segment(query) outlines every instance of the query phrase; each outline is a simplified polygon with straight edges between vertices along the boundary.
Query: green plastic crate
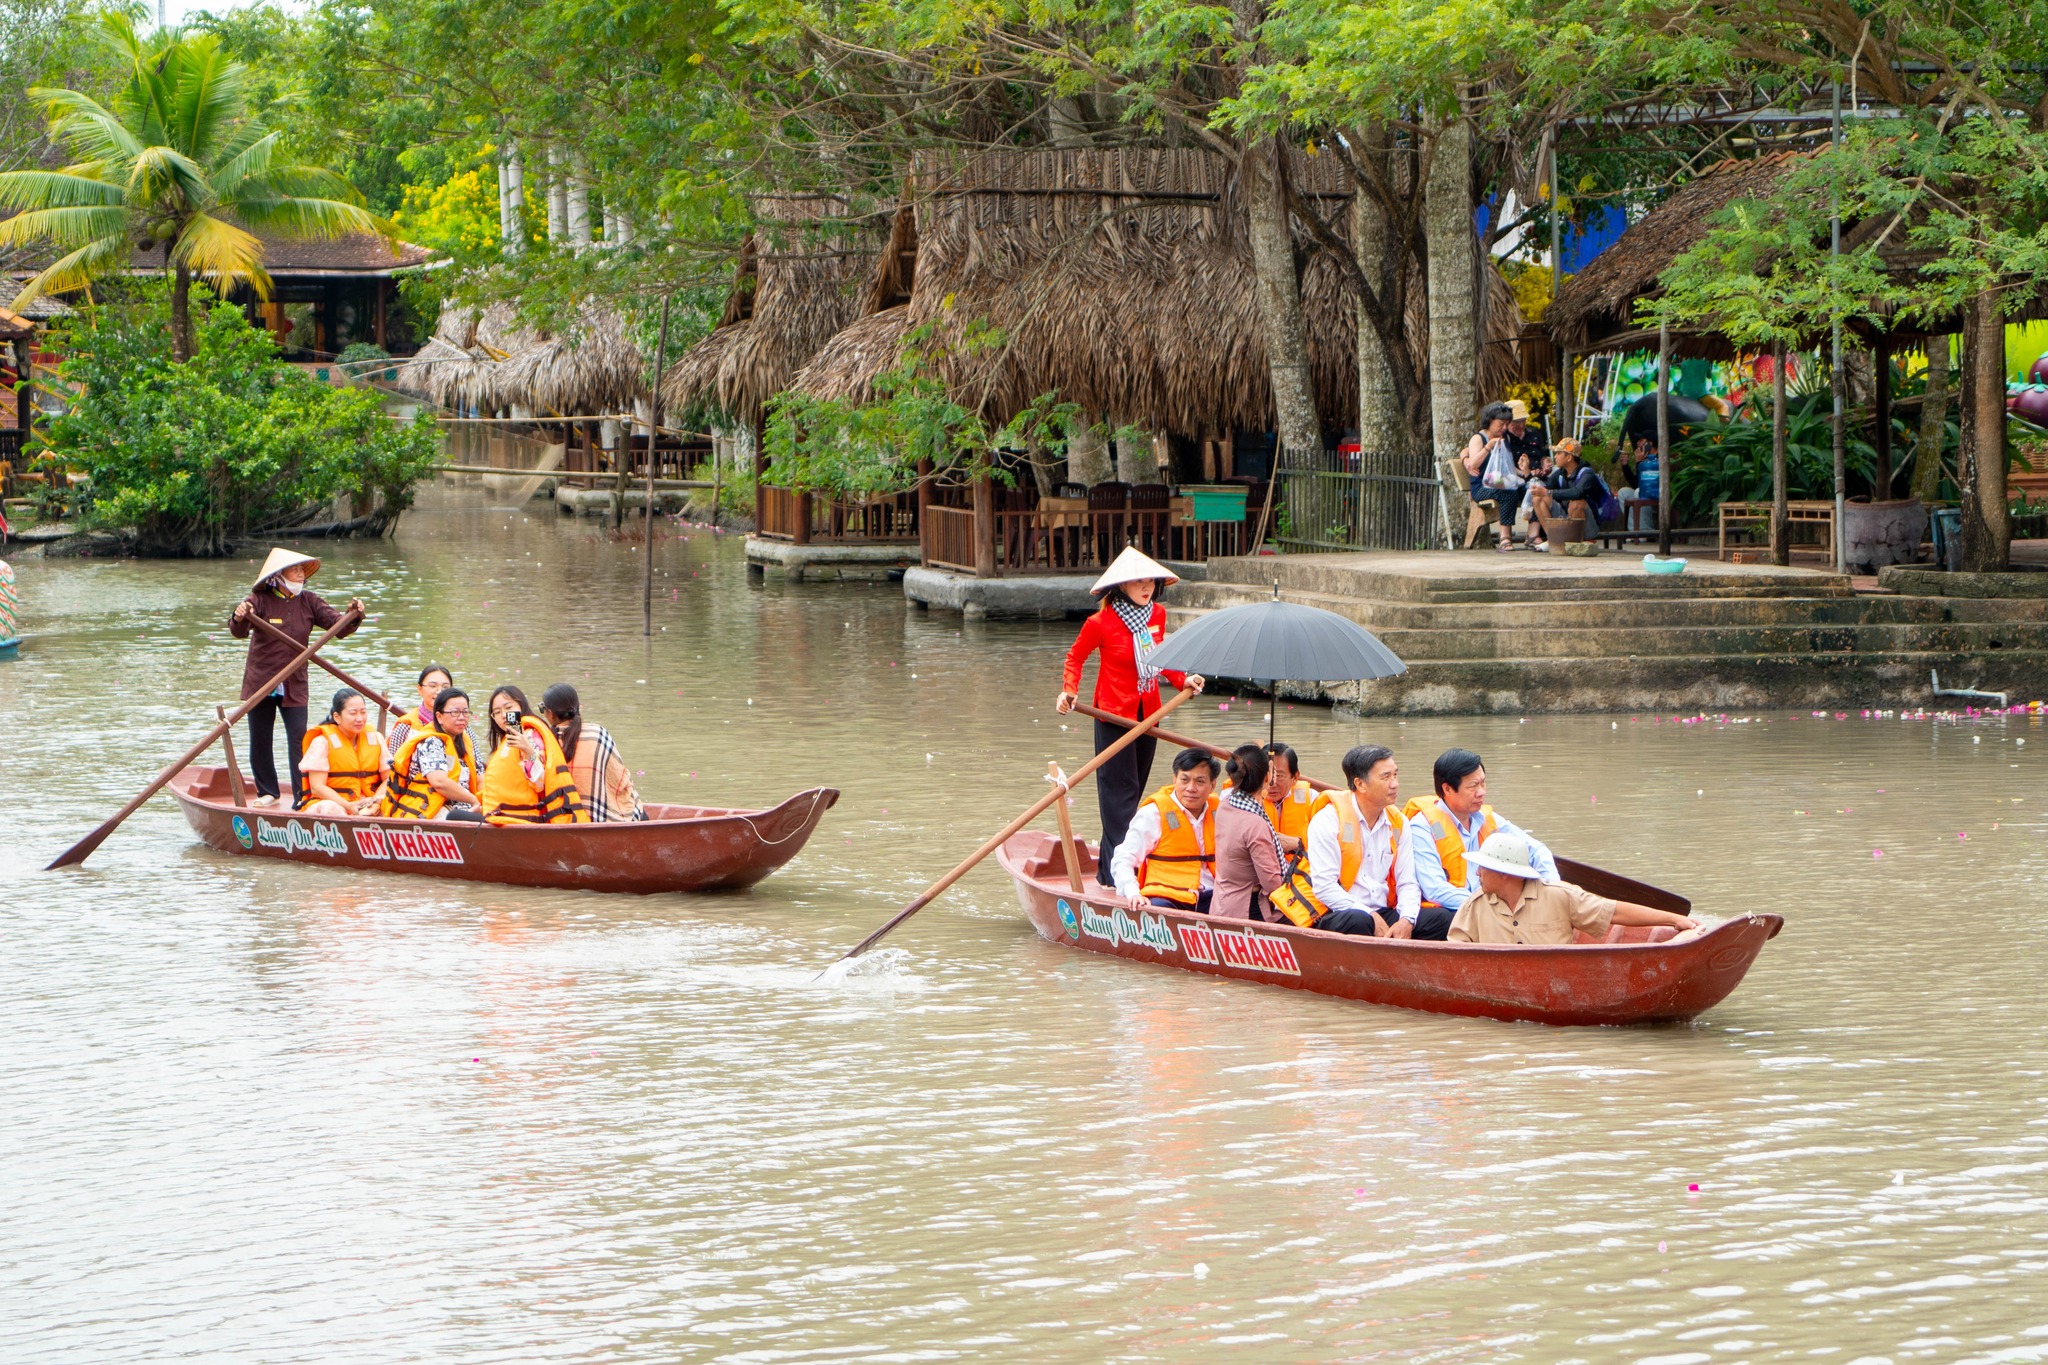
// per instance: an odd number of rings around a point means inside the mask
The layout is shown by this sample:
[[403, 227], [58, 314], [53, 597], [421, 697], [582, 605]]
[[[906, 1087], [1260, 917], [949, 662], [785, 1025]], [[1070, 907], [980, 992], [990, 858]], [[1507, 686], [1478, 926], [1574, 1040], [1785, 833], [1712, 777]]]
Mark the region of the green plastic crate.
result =
[[1240, 522], [1244, 519], [1248, 489], [1241, 485], [1189, 486], [1182, 490], [1192, 498], [1193, 519], [1197, 522]]

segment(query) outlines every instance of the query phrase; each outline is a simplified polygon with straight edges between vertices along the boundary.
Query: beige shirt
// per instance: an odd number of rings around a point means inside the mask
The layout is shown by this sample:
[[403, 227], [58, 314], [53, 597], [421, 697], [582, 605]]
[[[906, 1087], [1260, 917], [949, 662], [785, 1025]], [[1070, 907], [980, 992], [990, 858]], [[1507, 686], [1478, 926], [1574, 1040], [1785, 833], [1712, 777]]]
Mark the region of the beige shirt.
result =
[[1471, 896], [1455, 916], [1447, 934], [1450, 941], [1498, 945], [1568, 945], [1574, 942], [1574, 930], [1582, 931], [1596, 938], [1605, 937], [1617, 904], [1613, 899], [1596, 896], [1571, 883], [1546, 884], [1533, 878], [1525, 881], [1520, 899], [1512, 906], [1497, 896], [1482, 893]]

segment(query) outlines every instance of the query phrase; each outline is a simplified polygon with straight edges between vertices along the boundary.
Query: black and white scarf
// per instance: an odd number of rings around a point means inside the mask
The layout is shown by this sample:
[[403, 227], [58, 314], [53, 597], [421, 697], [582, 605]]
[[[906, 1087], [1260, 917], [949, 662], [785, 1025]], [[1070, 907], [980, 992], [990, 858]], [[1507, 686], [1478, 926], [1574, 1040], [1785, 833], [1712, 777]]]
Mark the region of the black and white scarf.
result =
[[1284, 869], [1287, 857], [1272, 824], [1263, 801], [1257, 797], [1232, 787], [1225, 798], [1227, 803], [1240, 810], [1257, 816], [1267, 827], [1272, 840], [1277, 861]]
[[1110, 600], [1110, 605], [1131, 634], [1138, 679], [1138, 691], [1141, 696], [1155, 690], [1161, 670], [1148, 664], [1148, 657], [1156, 647], [1151, 631], [1152, 608], [1150, 604], [1141, 606], [1116, 593]]

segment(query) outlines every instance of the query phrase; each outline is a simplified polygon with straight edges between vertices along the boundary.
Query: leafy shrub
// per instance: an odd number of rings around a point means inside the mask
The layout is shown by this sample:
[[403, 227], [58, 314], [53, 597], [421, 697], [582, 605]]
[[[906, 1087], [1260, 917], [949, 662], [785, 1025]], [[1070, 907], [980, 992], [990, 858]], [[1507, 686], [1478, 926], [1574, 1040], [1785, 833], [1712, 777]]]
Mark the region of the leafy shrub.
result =
[[[1712, 525], [1719, 503], [1730, 501], [1768, 501], [1773, 497], [1771, 421], [1768, 404], [1751, 401], [1725, 419], [1709, 411], [1708, 419], [1673, 447], [1674, 480], [1672, 486], [1674, 524], [1683, 526]], [[1790, 499], [1833, 499], [1832, 415], [1826, 405], [1787, 402], [1787, 486]], [[1873, 476], [1874, 450], [1861, 436], [1851, 435], [1845, 445], [1845, 466], [1866, 487]]]
[[357, 341], [350, 344], [337, 356], [337, 364], [344, 366], [359, 362], [390, 359], [390, 352], [374, 343]]
[[413, 486], [436, 462], [437, 441], [430, 416], [403, 425], [389, 421], [375, 392], [324, 386], [276, 358], [275, 343], [234, 305], [217, 304], [201, 289], [194, 290], [195, 345], [192, 360], [181, 365], [171, 359], [168, 284], [153, 282], [122, 291], [113, 300], [85, 308], [59, 332], [55, 345], [66, 357], [57, 370], [70, 409], [51, 423], [47, 436], [53, 456], [91, 476], [90, 524], [132, 529], [144, 553], [224, 555], [238, 539], [293, 524], [342, 493], [379, 497], [391, 517], [411, 503]]

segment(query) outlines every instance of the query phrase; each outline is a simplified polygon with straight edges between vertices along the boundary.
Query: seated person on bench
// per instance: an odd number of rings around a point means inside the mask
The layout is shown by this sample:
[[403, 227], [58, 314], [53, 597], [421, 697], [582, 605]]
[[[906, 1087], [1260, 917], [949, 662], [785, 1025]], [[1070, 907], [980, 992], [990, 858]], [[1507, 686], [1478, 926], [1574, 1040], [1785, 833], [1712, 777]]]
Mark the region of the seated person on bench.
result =
[[1542, 525], [1545, 519], [1558, 519], [1558, 508], [1564, 508], [1570, 516], [1584, 518], [1587, 538], [1597, 537], [1599, 510], [1610, 495], [1607, 486], [1596, 471], [1581, 460], [1579, 441], [1567, 438], [1558, 442], [1555, 450], [1560, 467], [1540, 482], [1531, 482], [1528, 490], [1532, 511], [1531, 535], [1538, 538], [1539, 545], [1548, 546]]
[[1135, 910], [1155, 906], [1208, 913], [1214, 889], [1215, 815], [1219, 801], [1214, 791], [1221, 764], [1204, 752], [1187, 748], [1172, 762], [1173, 782], [1137, 807], [1123, 841], [1113, 853], [1112, 872], [1115, 888]]
[[1398, 767], [1390, 750], [1378, 745], [1360, 745], [1347, 752], [1341, 764], [1349, 791], [1329, 794], [1307, 826], [1308, 867], [1290, 867], [1287, 882], [1271, 897], [1273, 908], [1293, 923], [1322, 930], [1362, 936], [1412, 938], [1421, 905], [1408, 824], [1398, 807]]
[[1682, 932], [1699, 927], [1688, 917], [1591, 894], [1574, 884], [1541, 880], [1532, 839], [1522, 834], [1502, 831], [1489, 837], [1471, 860], [1477, 867], [1481, 890], [1462, 904], [1447, 933], [1451, 942], [1499, 945], [1570, 945], [1578, 931], [1602, 939], [1611, 925], [1666, 926]]

